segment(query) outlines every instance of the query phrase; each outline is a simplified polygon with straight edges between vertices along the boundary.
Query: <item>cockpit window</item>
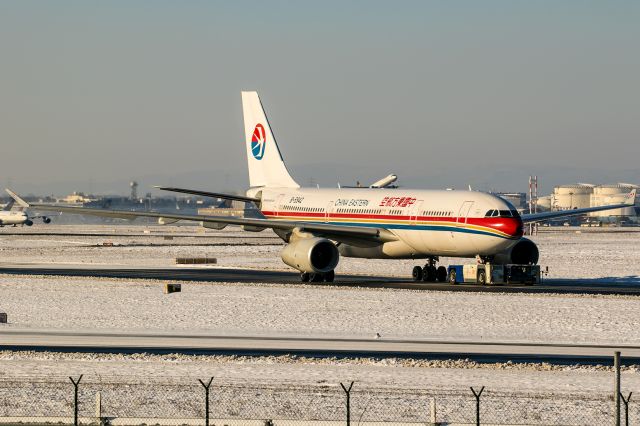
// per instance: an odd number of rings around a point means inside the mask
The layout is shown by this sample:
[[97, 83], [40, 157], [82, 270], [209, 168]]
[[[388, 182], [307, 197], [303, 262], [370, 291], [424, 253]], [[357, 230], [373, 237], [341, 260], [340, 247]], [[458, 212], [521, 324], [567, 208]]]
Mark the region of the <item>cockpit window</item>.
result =
[[485, 217], [512, 217], [517, 218], [520, 216], [519, 215], [518, 211], [514, 209], [510, 210], [499, 210], [493, 209], [486, 212]]

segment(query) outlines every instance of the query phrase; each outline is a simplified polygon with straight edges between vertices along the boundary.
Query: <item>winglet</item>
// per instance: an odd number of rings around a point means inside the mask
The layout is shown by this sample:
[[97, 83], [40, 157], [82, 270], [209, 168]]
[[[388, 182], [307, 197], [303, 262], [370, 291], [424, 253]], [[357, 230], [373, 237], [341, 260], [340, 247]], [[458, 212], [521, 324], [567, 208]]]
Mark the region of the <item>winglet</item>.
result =
[[627, 196], [625, 202], [625, 204], [632, 206], [634, 206], [636, 197], [637, 189], [634, 188]]
[[15, 193], [9, 189], [7, 188], [5, 188], [6, 192], [14, 199], [17, 204], [24, 208], [28, 208], [29, 206], [29, 204]]

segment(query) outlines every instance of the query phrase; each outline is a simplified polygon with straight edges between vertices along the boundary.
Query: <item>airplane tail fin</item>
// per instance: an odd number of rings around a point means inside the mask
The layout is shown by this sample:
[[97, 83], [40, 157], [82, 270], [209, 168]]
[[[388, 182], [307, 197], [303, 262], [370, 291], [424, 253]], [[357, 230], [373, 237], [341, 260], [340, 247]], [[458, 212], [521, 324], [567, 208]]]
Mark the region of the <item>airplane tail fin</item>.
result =
[[257, 92], [243, 92], [242, 96], [245, 136], [250, 183], [250, 187], [269, 187], [298, 188], [299, 186], [290, 175], [283, 160]]
[[9, 189], [5, 188], [6, 191], [11, 197], [20, 207], [24, 208], [28, 208], [29, 204], [15, 193]]
[[637, 189], [634, 188], [627, 196], [625, 202], [625, 204], [632, 206], [635, 205], [635, 201], [636, 197]]
[[13, 207], [15, 200], [11, 199], [3, 208], [2, 210], [5, 211], [10, 211]]

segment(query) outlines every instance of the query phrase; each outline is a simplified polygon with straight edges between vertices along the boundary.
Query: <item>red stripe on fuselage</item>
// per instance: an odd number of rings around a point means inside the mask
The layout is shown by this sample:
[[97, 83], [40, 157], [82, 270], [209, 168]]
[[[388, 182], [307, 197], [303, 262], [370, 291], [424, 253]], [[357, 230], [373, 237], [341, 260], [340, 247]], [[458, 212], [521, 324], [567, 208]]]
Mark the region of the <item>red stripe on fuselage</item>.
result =
[[[279, 217], [283, 216], [294, 217], [301, 217], [327, 220], [336, 219], [347, 219], [357, 221], [358, 219], [379, 220], [427, 221], [448, 223], [455, 224], [460, 223], [490, 228], [504, 233], [512, 237], [522, 237], [523, 233], [523, 221], [519, 218], [503, 218], [499, 217], [483, 218], [467, 218], [465, 223], [465, 218], [449, 217], [441, 217], [419, 216], [415, 219], [413, 216], [401, 215], [354, 214], [344, 213], [333, 213], [328, 216], [323, 212], [300, 212], [282, 211], [278, 212], [272, 211], [261, 211], [266, 217]], [[379, 225], [383, 226], [386, 224], [382, 223]]]

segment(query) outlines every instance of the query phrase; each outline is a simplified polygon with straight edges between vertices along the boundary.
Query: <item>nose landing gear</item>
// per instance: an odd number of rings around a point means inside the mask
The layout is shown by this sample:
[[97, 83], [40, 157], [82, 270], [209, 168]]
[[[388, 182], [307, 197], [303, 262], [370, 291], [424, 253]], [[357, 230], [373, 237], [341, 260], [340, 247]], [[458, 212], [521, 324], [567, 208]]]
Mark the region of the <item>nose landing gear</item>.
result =
[[447, 269], [443, 266], [435, 267], [438, 260], [438, 257], [433, 257], [428, 259], [427, 264], [423, 267], [415, 266], [412, 271], [412, 277], [414, 281], [433, 282], [445, 282], [447, 279]]
[[332, 269], [331, 271], [324, 273], [313, 273], [301, 272], [301, 282], [328, 282], [326, 283], [334, 282], [335, 277], [335, 273]]

